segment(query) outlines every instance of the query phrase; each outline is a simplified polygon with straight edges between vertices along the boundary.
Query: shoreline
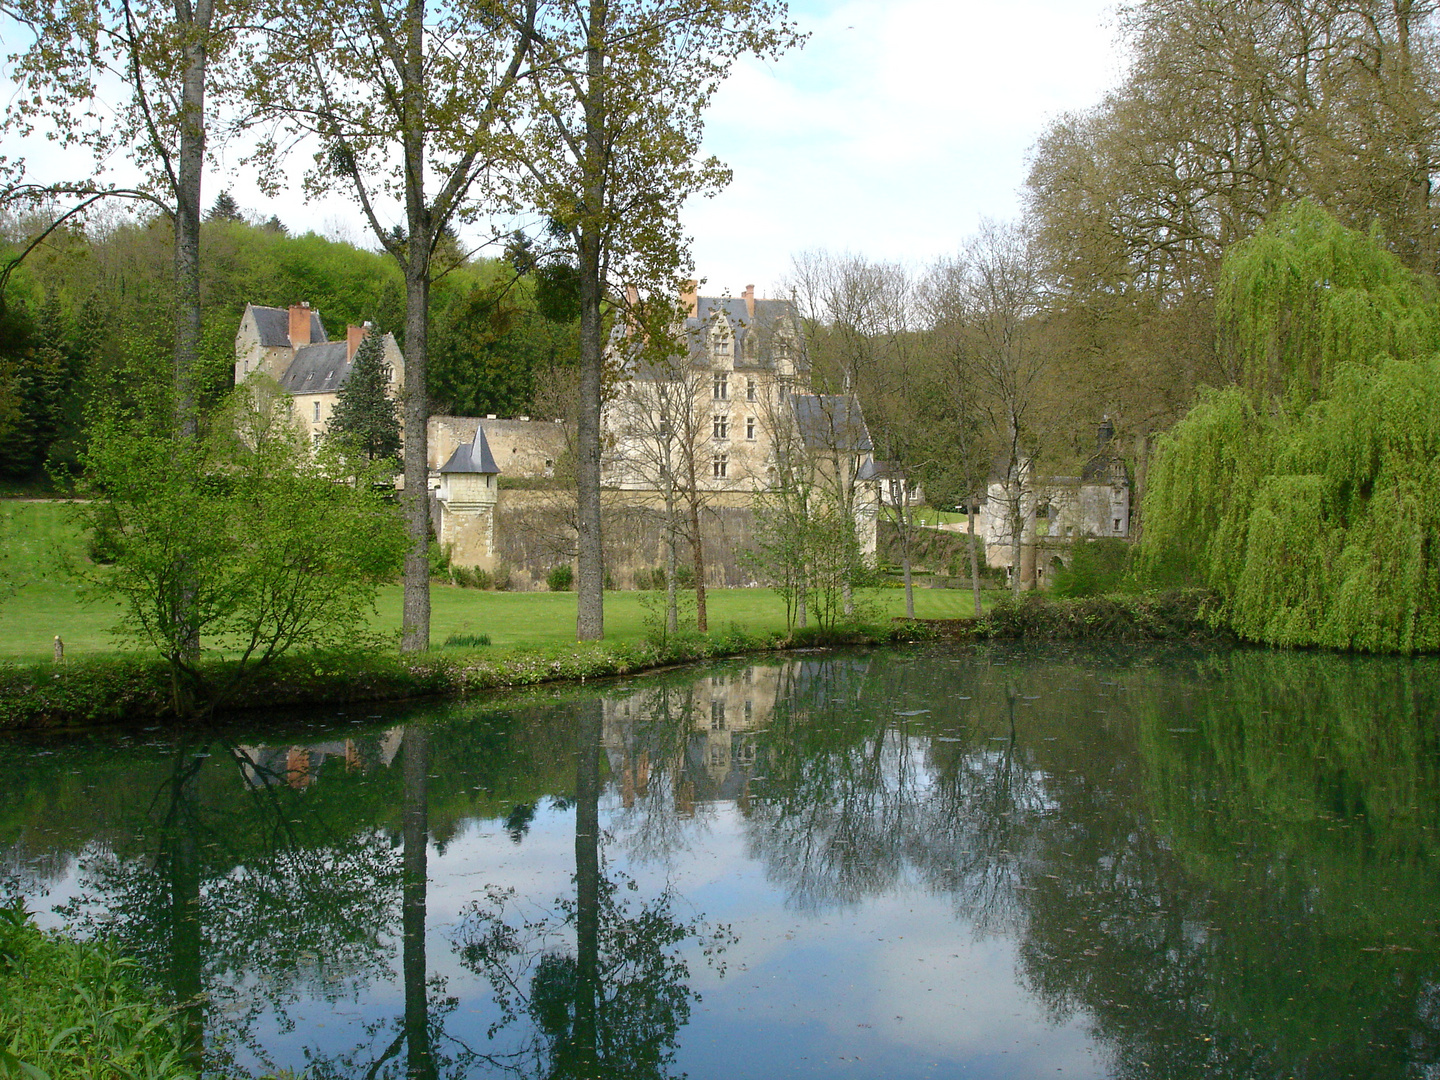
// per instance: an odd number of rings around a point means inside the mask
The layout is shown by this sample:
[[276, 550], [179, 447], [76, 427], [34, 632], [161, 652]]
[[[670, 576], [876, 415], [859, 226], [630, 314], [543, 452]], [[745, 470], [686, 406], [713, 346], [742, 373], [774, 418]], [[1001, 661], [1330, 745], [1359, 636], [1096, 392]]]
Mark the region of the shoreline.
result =
[[[1235, 636], [1209, 622], [1207, 593], [1193, 592], [1056, 600], [1038, 592], [1003, 602], [981, 620], [894, 618], [889, 624], [753, 634], [735, 627], [703, 637], [685, 634], [660, 645], [649, 641], [595, 642], [512, 650], [493, 656], [481, 650], [411, 654], [369, 652], [297, 654], [276, 661], [212, 714], [219, 720], [258, 710], [325, 707], [463, 697], [478, 693], [626, 675], [709, 660], [801, 649], [917, 643], [994, 641], [1233, 642]], [[180, 726], [197, 721], [171, 712], [168, 668], [159, 659], [130, 655], [58, 665], [44, 662], [0, 666], [0, 733], [72, 730], [97, 727]], [[223, 673], [227, 663], [218, 659], [204, 665], [210, 672]]]

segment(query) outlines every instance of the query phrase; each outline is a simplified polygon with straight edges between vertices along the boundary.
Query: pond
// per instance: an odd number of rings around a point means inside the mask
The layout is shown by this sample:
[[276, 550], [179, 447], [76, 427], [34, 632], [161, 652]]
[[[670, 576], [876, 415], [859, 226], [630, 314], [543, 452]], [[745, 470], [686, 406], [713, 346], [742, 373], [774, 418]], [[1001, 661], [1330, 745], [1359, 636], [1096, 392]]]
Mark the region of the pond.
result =
[[467, 702], [264, 722], [178, 741], [163, 732], [11, 742], [0, 748], [0, 892], [19, 891], [44, 922], [116, 939], [191, 1007], [214, 1074], [284, 1070], [325, 1077], [1187, 1077], [1440, 1077], [1440, 662], [1247, 651], [939, 649], [791, 655]]

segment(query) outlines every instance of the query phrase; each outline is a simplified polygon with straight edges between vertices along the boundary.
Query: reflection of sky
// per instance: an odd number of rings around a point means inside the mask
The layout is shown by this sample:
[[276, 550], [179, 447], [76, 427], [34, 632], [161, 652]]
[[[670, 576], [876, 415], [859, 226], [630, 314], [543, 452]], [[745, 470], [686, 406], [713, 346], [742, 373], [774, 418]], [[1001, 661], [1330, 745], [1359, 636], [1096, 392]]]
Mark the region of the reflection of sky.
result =
[[[698, 955], [688, 956], [692, 988], [701, 994], [682, 1032], [675, 1068], [693, 1077], [848, 1076], [1104, 1076], [1104, 1063], [1077, 1021], [1055, 1027], [1015, 979], [1016, 958], [1009, 939], [976, 939], [969, 925], [954, 918], [952, 900], [907, 885], [844, 910], [809, 913], [791, 910], [760, 864], [744, 856], [743, 820], [732, 806], [723, 806], [705, 823], [689, 857], [675, 864], [669, 877], [681, 896], [676, 916], [729, 924], [740, 941], [726, 951], [723, 976]], [[523, 843], [514, 845], [499, 821], [472, 821], [448, 843], [443, 857], [431, 848], [427, 948], [430, 973], [445, 977], [459, 1004], [445, 1030], [473, 1046], [486, 1046], [485, 1030], [496, 1017], [487, 985], [460, 966], [449, 944], [463, 910], [494, 883], [514, 887], [520, 897], [540, 906], [570, 890], [574, 861], [573, 813], [541, 809]], [[340, 1003], [333, 1009], [314, 1002], [297, 1005], [295, 1032], [266, 1035], [277, 1061], [299, 1061], [303, 1046], [342, 1052], [355, 1045], [360, 1021], [399, 1017], [404, 1008], [399, 982], [369, 988], [363, 1004]], [[663, 890], [665, 874], [659, 867], [626, 865], [618, 842], [607, 846], [611, 869], [634, 875], [645, 898]]]
[[[605, 850], [610, 870], [634, 876], [645, 899], [660, 893], [668, 876], [678, 892], [676, 918], [728, 924], [740, 941], [725, 952], [723, 976], [694, 949], [688, 957], [692, 988], [701, 995], [681, 1032], [675, 1070], [694, 1077], [851, 1076], [1103, 1076], [1104, 1059], [1076, 1020], [1056, 1026], [1016, 980], [1014, 943], [1004, 937], [979, 937], [954, 914], [953, 897], [931, 895], [904, 876], [892, 890], [852, 905], [804, 912], [787, 903], [783, 886], [767, 879], [766, 867], [746, 854], [745, 821], [733, 804], [719, 804], [684, 826], [686, 846], [669, 864], [628, 862], [624, 834], [614, 832]], [[449, 1035], [484, 1050], [487, 1028], [497, 1017], [487, 984], [460, 965], [451, 943], [466, 909], [494, 885], [516, 889], [519, 912], [540, 913], [558, 896], [573, 895], [574, 813], [542, 805], [522, 843], [514, 844], [499, 819], [465, 821], [440, 852], [430, 847], [427, 961], [431, 977], [441, 977], [458, 1003], [444, 1024]], [[324, 1056], [349, 1053], [365, 1038], [365, 1024], [384, 1025], [369, 1041], [372, 1061], [390, 1041], [403, 1011], [399, 940], [387, 942], [395, 978], [360, 990], [313, 976], [287, 1014], [294, 1027], [267, 1015], [253, 1032], [273, 1063], [300, 1068], [307, 1048]], [[611, 831], [627, 818], [609, 792], [602, 804], [602, 825]], [[75, 888], [74, 872], [54, 883], [45, 904], [66, 899]], [[296, 952], [324, 956], [325, 942], [296, 942]]]

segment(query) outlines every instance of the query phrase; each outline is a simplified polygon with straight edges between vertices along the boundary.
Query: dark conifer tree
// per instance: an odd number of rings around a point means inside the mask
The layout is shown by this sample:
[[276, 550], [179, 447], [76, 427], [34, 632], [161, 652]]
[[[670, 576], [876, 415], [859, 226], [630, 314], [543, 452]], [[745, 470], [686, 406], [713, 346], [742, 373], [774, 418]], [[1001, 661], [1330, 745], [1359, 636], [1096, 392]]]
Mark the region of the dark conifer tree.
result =
[[384, 355], [383, 334], [370, 326], [356, 352], [349, 377], [340, 389], [328, 430], [328, 437], [338, 441], [344, 453], [361, 456], [370, 462], [391, 461], [398, 467], [401, 444], [401, 431], [397, 403], [387, 393], [389, 374]]

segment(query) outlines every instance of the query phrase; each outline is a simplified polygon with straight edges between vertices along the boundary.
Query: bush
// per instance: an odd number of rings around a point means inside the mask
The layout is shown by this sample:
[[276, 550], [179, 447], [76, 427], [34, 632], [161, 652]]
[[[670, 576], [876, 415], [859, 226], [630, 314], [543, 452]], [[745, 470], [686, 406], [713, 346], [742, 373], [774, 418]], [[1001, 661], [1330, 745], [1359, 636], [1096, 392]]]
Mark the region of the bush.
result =
[[497, 591], [510, 591], [513, 586], [511, 568], [508, 563], [502, 562], [497, 564], [492, 574], [492, 587]]
[[1126, 590], [1128, 565], [1131, 549], [1129, 542], [1121, 538], [1081, 538], [1071, 548], [1069, 565], [1057, 571], [1052, 578], [1051, 591], [1054, 596], [1073, 598], [1094, 596]]
[[573, 568], [567, 563], [558, 565], [549, 572], [546, 579], [549, 590], [553, 592], [568, 591], [573, 587]]
[[0, 1049], [0, 1076], [74, 1078], [121, 1076], [159, 1080], [196, 1076], [182, 1018], [162, 1004], [158, 993], [141, 982], [137, 965], [99, 944], [78, 941], [37, 929], [19, 904], [0, 909], [0, 1030], [5, 1034]]
[[1130, 597], [1112, 596], [1055, 600], [1040, 592], [1023, 593], [1020, 598], [1004, 597], [975, 627], [976, 637], [1036, 640], [1076, 640], [1141, 641], [1225, 638], [1229, 633], [1214, 620], [1215, 595], [1206, 590], [1173, 590], [1162, 593]]
[[427, 550], [430, 576], [432, 579], [449, 580], [451, 576], [451, 545], [447, 544], [443, 545], [432, 539], [428, 544]]
[[467, 567], [457, 566], [452, 568], [452, 577], [456, 584], [462, 587], [480, 589], [490, 589], [493, 585], [493, 577], [489, 572], [477, 567]]

